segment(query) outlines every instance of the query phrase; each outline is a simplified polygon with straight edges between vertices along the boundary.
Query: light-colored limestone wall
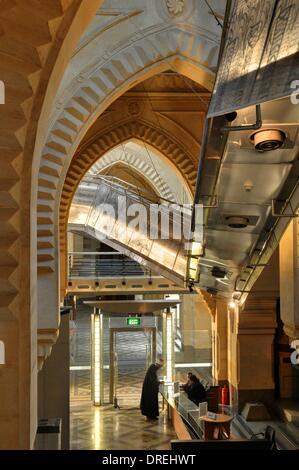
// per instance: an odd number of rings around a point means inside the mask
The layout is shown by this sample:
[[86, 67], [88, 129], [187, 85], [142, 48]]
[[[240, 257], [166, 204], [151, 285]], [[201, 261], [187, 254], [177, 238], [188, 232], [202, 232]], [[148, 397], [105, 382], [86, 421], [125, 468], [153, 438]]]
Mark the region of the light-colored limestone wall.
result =
[[215, 313], [212, 320], [212, 327], [213, 349], [213, 375], [217, 383], [226, 382], [228, 378], [227, 364], [228, 358], [228, 311], [227, 302], [217, 299], [215, 309]]
[[[1, 201], [0, 240], [0, 337], [6, 348], [6, 363], [0, 368], [0, 449], [29, 449], [33, 445], [37, 421], [37, 322], [36, 252], [37, 198], [37, 182], [34, 178], [38, 171], [40, 164], [31, 162], [36, 142], [41, 143], [37, 136], [38, 130], [44, 131], [49, 120], [49, 109], [53, 104], [53, 97], [60, 79], [73, 47], [89, 19], [88, 15], [94, 6], [98, 7], [100, 2], [75, 0], [45, 0], [38, 5], [38, 15], [36, 2], [1, 2], [0, 25], [2, 42], [0, 64], [0, 78], [5, 82], [7, 91], [5, 104], [0, 106], [1, 133], [0, 146], [1, 177], [0, 182]], [[50, 84], [49, 101], [44, 100], [51, 73], [55, 69], [55, 77]], [[46, 230], [39, 246], [42, 251], [49, 243], [47, 238], [49, 226]], [[71, 25], [75, 16], [78, 22], [72, 31]], [[40, 118], [42, 105], [45, 104], [42, 123]], [[40, 218], [42, 219], [43, 208], [39, 204]], [[37, 150], [38, 159], [42, 154]], [[51, 290], [51, 296], [57, 295]], [[60, 46], [64, 43], [63, 52]], [[79, 11], [82, 4], [81, 17]], [[53, 313], [55, 319], [56, 309]]]
[[228, 310], [228, 338], [227, 361], [227, 373], [229, 385], [230, 399], [230, 404], [237, 407], [238, 401], [239, 372], [240, 365], [239, 363], [238, 350], [238, 325], [239, 309], [237, 305], [236, 307]]
[[[203, 349], [211, 349], [211, 338], [212, 320], [211, 315], [206, 303], [200, 293], [198, 294], [186, 294], [182, 295], [181, 314], [181, 323], [183, 346], [186, 349], [192, 348], [192, 349], [196, 355], [196, 350]], [[194, 357], [194, 361], [196, 361], [196, 357]]]
[[241, 409], [245, 402], [255, 400], [264, 402], [270, 406], [273, 401], [274, 395], [274, 385], [273, 362], [274, 354], [273, 343], [276, 324], [276, 299], [257, 299], [253, 298], [247, 300], [245, 305], [242, 310], [237, 307], [229, 309], [228, 361], [228, 375], [230, 386], [231, 400], [232, 404], [238, 404]]
[[67, 314], [62, 316], [59, 331], [59, 336], [52, 350], [50, 357], [46, 360], [43, 368], [38, 375], [38, 415], [39, 419], [46, 418], [62, 418], [61, 441], [62, 449], [66, 450], [69, 449], [69, 396], [70, 392], [69, 365], [69, 315]]
[[284, 330], [291, 340], [299, 338], [299, 221], [297, 219], [291, 221], [280, 242], [279, 251], [280, 279], [280, 293], [281, 319], [284, 325]]

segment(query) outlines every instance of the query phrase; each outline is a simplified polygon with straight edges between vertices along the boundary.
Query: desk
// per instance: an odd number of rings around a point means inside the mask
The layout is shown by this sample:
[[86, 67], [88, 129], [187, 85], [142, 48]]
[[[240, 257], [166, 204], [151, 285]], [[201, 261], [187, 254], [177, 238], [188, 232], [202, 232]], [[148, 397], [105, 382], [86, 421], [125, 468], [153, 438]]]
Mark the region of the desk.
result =
[[163, 408], [167, 405], [167, 414], [171, 421], [179, 439], [192, 439], [192, 434], [198, 437], [202, 437], [202, 424], [199, 418], [199, 409], [197, 405], [188, 399], [187, 395], [183, 392], [179, 393], [173, 393], [173, 385], [169, 384], [160, 385], [160, 392], [163, 398]]
[[199, 418], [204, 422], [204, 440], [226, 439], [230, 439], [230, 424], [234, 417], [224, 414], [218, 413], [216, 419], [212, 419], [205, 415]]

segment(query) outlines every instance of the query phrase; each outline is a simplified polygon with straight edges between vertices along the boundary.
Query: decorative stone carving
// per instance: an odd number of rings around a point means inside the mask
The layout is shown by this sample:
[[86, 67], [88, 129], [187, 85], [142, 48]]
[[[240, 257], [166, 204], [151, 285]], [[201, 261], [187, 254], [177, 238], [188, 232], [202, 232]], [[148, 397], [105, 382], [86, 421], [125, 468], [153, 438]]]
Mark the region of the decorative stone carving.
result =
[[140, 104], [136, 101], [133, 100], [128, 102], [128, 111], [129, 115], [134, 116], [138, 116], [141, 112], [142, 109], [141, 108]]
[[180, 14], [183, 12], [185, 5], [185, 0], [166, 0], [167, 7], [169, 11], [169, 13], [176, 15]]
[[159, 16], [166, 22], [188, 21], [189, 18], [194, 17], [195, 11], [195, 5], [198, 6], [199, 1], [195, 0], [187, 0], [189, 1], [183, 0], [154, 0], [155, 7]]
[[38, 341], [38, 370], [40, 371], [41, 370], [46, 359], [51, 353], [52, 348], [58, 338], [59, 330], [54, 328], [54, 329], [50, 328], [52, 329], [38, 329], [37, 337]]

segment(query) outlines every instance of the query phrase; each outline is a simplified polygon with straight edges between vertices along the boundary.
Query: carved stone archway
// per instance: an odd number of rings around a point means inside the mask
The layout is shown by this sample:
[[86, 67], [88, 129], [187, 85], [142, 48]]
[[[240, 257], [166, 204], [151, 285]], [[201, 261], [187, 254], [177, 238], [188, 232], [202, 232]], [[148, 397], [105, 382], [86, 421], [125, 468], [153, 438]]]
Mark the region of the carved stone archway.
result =
[[[115, 166], [120, 164], [122, 166], [127, 167], [143, 177], [149, 184], [154, 192], [158, 194], [161, 197], [168, 200], [175, 201], [174, 195], [170, 187], [165, 180], [161, 178], [154, 168], [137, 155], [133, 153], [123, 152], [117, 155], [113, 152], [108, 152], [98, 161], [92, 166], [88, 173], [93, 175], [102, 174], [110, 174], [110, 172]], [[125, 145], [122, 141], [120, 145]], [[142, 142], [136, 139], [137, 142]]]
[[[80, 143], [88, 130], [101, 114], [118, 98], [135, 85], [157, 74], [170, 69], [193, 80], [210, 91], [213, 85], [218, 52], [219, 38], [208, 34], [202, 34], [201, 30], [190, 25], [185, 29], [178, 23], [164, 23], [143, 34], [137, 33], [130, 36], [126, 42], [117, 45], [114, 50], [96, 58], [97, 62], [80, 74], [80, 80], [75, 80], [63, 96], [62, 100], [49, 121], [48, 131], [44, 130], [45, 144], [36, 147], [36, 157], [40, 162], [36, 175], [38, 179], [38, 192], [36, 210], [36, 218], [33, 224], [36, 228], [37, 243], [36, 247], [37, 257], [37, 299], [39, 314], [39, 331], [57, 329], [59, 324], [59, 306], [64, 286], [59, 282], [60, 264], [59, 251], [64, 254], [65, 240], [60, 248], [59, 230], [60, 226], [60, 207], [64, 202], [61, 197], [67, 172]], [[46, 297], [50, 299], [49, 303], [45, 304]], [[182, 158], [182, 166], [185, 160], [185, 154]], [[195, 183], [195, 171], [192, 179]], [[66, 264], [62, 263], [62, 271]]]
[[171, 25], [160, 29], [146, 36], [137, 35], [135, 40], [123, 45], [114, 55], [88, 74], [74, 93], [71, 99], [65, 103], [59, 115], [51, 127], [42, 155], [39, 173], [39, 201], [37, 206], [38, 264], [38, 271], [43, 272], [52, 272], [56, 270], [55, 261], [55, 220], [58, 215], [60, 196], [68, 168], [82, 138], [95, 120], [109, 105], [132, 86], [158, 73], [172, 68], [196, 81], [210, 90], [213, 84], [214, 72], [209, 68], [210, 64], [214, 64], [217, 54], [217, 44], [194, 31], [185, 31], [176, 26]]

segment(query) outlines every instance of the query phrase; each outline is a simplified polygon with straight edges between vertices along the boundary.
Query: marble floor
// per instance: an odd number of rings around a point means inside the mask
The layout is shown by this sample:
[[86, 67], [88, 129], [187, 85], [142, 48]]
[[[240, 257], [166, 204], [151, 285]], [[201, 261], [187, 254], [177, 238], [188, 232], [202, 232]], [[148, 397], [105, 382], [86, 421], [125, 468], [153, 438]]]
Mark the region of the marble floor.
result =
[[131, 407], [117, 409], [110, 405], [106, 405], [103, 407], [94, 407], [91, 402], [72, 402], [71, 411], [71, 450], [166, 450], [170, 448], [170, 440], [177, 438], [174, 431], [165, 414], [161, 414], [158, 421], [148, 422], [140, 413], [140, 409]]
[[[117, 368], [116, 381], [116, 391], [117, 403], [120, 408], [115, 408], [109, 403], [109, 326], [104, 327], [104, 397], [105, 407], [94, 407], [91, 401], [91, 380], [90, 313], [87, 307], [81, 306], [78, 310], [77, 317], [71, 328], [71, 348], [70, 395], [71, 399], [70, 408], [70, 417], [71, 449], [88, 450], [92, 449], [107, 450], [154, 450], [169, 449], [171, 440], [176, 438], [176, 434], [166, 416], [162, 412], [157, 422], [147, 422], [140, 413], [139, 406], [142, 384], [148, 363], [149, 337], [145, 332], [118, 332], [116, 339]], [[185, 381], [186, 373], [190, 370], [209, 381], [209, 369], [194, 369], [189, 365], [185, 368], [180, 368], [177, 372], [177, 380]], [[200, 362], [210, 362], [210, 351], [202, 350], [201, 357], [196, 358]], [[194, 353], [189, 357], [186, 352], [186, 357], [178, 355], [179, 362], [189, 361], [194, 362]]]

